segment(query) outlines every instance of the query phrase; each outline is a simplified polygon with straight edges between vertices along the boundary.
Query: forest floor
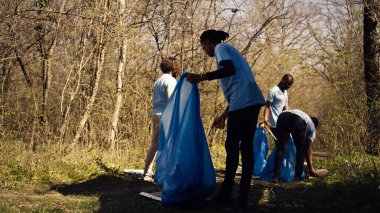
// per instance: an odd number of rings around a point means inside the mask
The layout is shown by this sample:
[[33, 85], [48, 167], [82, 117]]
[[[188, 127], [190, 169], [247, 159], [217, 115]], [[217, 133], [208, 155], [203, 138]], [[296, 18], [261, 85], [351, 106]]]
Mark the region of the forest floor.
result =
[[[160, 202], [139, 195], [140, 192], [157, 192], [161, 189], [154, 184], [145, 182], [135, 175], [124, 173], [121, 169], [117, 169], [92, 158], [79, 157], [75, 156], [75, 161], [56, 157], [52, 154], [44, 153], [21, 152], [16, 149], [10, 150], [3, 146], [0, 158], [0, 212], [212, 212], [237, 212], [233, 206], [216, 206], [204, 203], [189, 207], [163, 207]], [[249, 212], [372, 212], [379, 212], [380, 206], [380, 179], [376, 164], [380, 166], [380, 158], [361, 154], [348, 156], [315, 156], [315, 167], [320, 168], [327, 168], [330, 174], [322, 178], [308, 178], [303, 181], [275, 184], [253, 178], [249, 198]], [[221, 183], [223, 176], [222, 172], [217, 172], [217, 185]], [[238, 193], [238, 187], [236, 184], [232, 195], [236, 198]], [[237, 175], [237, 184], [241, 176]]]
[[[205, 204], [189, 207], [164, 207], [157, 201], [152, 200], [139, 195], [140, 192], [155, 192], [160, 191], [160, 188], [154, 184], [145, 182], [134, 175], [112, 175], [100, 175], [93, 179], [78, 183], [70, 184], [62, 184], [52, 185], [50, 189], [43, 191], [24, 191], [4, 190], [0, 191], [0, 212], [237, 212], [232, 206], [216, 206]], [[345, 183], [341, 183], [327, 184], [326, 177], [318, 180], [316, 178], [290, 183], [273, 184], [266, 181], [254, 179], [249, 202], [249, 210], [257, 212], [340, 212], [377, 212], [380, 208], [380, 189], [371, 184]], [[220, 183], [222, 175], [218, 174], [218, 182]], [[237, 195], [237, 188], [233, 193]]]

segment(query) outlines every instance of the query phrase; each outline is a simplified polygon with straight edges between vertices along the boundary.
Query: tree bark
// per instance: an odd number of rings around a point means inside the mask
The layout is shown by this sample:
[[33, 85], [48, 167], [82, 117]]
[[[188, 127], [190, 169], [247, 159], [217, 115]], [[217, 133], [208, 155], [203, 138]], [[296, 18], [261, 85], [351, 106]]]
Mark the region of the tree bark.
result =
[[[123, 101], [123, 82], [125, 70], [126, 62], [127, 39], [124, 35], [124, 30], [122, 30], [120, 33], [119, 57], [118, 62], [117, 76], [116, 95], [116, 101], [111, 123], [112, 123], [112, 127], [110, 132], [110, 136], [109, 141], [110, 139], [111, 149], [114, 150], [115, 148], [115, 144], [117, 136], [118, 130], [118, 126], [120, 110], [121, 110]], [[123, 14], [125, 13], [126, 5], [126, 1], [124, 0], [119, 0], [119, 29], [124, 29], [126, 26], [124, 21]]]
[[17, 63], [18, 61], [21, 70], [24, 76], [29, 88], [31, 88], [33, 85], [32, 81], [26, 71], [25, 66], [21, 58], [20, 57], [19, 53], [15, 50], [14, 52], [15, 52]]
[[[65, 134], [69, 123], [72, 105], [76, 96], [77, 96], [82, 82], [82, 75], [83, 71], [89, 62], [90, 58], [94, 57], [96, 47], [93, 47], [88, 55], [86, 55], [87, 46], [88, 41], [87, 37], [90, 35], [92, 26], [90, 26], [87, 33], [83, 34], [81, 40], [82, 40], [81, 45], [79, 48], [80, 55], [80, 59], [78, 63], [77, 68], [72, 68], [74, 73], [72, 78], [70, 74], [62, 92], [61, 109], [63, 120], [63, 122], [60, 128], [59, 146], [61, 151], [62, 144]], [[67, 92], [69, 95], [69, 99], [65, 108], [64, 106], [63, 108], [64, 96], [66, 90], [70, 90]], [[76, 82], [72, 88], [67, 88], [70, 81]]]
[[379, 60], [378, 62], [379, 54], [379, 45], [380, 45], [378, 32], [376, 31], [378, 22], [375, 18], [375, 9], [380, 7], [376, 2], [376, 0], [364, 0], [363, 35], [363, 52], [364, 68], [364, 72], [366, 88], [368, 115], [369, 120], [367, 124], [367, 128], [369, 135], [368, 141], [366, 149], [368, 153], [373, 154], [378, 154], [378, 147], [380, 136], [380, 83]]
[[[40, 122], [43, 127], [47, 121], [46, 109], [48, 98], [48, 93], [50, 85], [51, 58], [54, 52], [57, 42], [59, 34], [62, 15], [65, 9], [66, 4], [67, 0], [63, 0], [61, 4], [60, 9], [58, 14], [55, 28], [50, 45], [45, 48], [46, 43], [45, 34], [44, 23], [39, 23], [36, 28], [37, 32], [37, 38], [39, 45], [39, 49], [42, 60], [42, 65], [41, 63], [42, 71], [42, 98], [41, 103]], [[40, 9], [45, 9], [46, 6], [45, 3], [42, 3], [39, 5]]]
[[[100, 79], [103, 68], [104, 61], [105, 55], [105, 43], [104, 39], [106, 31], [105, 28], [104, 24], [106, 23], [107, 16], [105, 13], [102, 18], [102, 23], [101, 29], [99, 33], [97, 47], [95, 67], [94, 82], [89, 100], [87, 103], [83, 114], [76, 129], [76, 132], [73, 141], [66, 149], [66, 151], [71, 151], [71, 150], [78, 142], [81, 137], [84, 128], [86, 123], [87, 123], [92, 111], [96, 98], [99, 89]], [[103, 3], [103, 8], [106, 10], [108, 7], [108, 1], [106, 0]]]

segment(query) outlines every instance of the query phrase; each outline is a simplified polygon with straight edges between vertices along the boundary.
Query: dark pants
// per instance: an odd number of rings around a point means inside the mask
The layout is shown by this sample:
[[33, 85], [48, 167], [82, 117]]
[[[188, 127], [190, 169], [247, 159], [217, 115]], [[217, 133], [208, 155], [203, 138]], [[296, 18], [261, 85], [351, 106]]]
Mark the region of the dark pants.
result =
[[278, 136], [276, 145], [277, 147], [277, 151], [275, 157], [274, 178], [279, 180], [283, 158], [284, 153], [286, 149], [287, 144], [289, 137], [289, 133], [291, 133], [293, 138], [294, 143], [296, 148], [296, 159], [295, 178], [301, 179], [306, 150], [305, 140], [306, 136], [306, 122], [299, 116], [289, 112], [282, 112], [278, 118], [276, 126], [277, 136]]
[[238, 202], [244, 203], [247, 201], [248, 193], [250, 189], [251, 180], [253, 172], [254, 159], [253, 154], [253, 140], [256, 126], [261, 105], [254, 105], [249, 107], [234, 111], [228, 113], [227, 128], [227, 138], [225, 143], [225, 147], [227, 155], [226, 160], [226, 171], [224, 180], [220, 191], [223, 197], [230, 198], [233, 189], [236, 172], [239, 160], [239, 144], [242, 157], [242, 172]]

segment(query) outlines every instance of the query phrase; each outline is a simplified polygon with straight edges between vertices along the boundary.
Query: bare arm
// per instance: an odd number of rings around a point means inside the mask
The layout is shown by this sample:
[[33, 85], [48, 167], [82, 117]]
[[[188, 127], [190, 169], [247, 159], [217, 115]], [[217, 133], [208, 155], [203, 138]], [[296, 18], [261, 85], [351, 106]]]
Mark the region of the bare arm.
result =
[[218, 128], [220, 129], [224, 129], [225, 125], [225, 121], [228, 116], [228, 111], [229, 107], [227, 107], [221, 115], [214, 120], [212, 127]]
[[312, 141], [308, 139], [306, 141], [306, 151], [305, 155], [309, 172], [311, 176], [318, 176], [313, 166], [312, 155]]
[[272, 102], [268, 101], [266, 101], [266, 103], [264, 111], [264, 124], [268, 126], [269, 127], [270, 127], [269, 120], [270, 109]]
[[266, 104], [264, 110], [264, 122], [259, 125], [261, 126], [259, 127], [264, 128], [264, 126], [267, 126], [269, 129], [270, 125], [269, 120], [270, 109], [272, 102], [268, 101], [266, 101]]

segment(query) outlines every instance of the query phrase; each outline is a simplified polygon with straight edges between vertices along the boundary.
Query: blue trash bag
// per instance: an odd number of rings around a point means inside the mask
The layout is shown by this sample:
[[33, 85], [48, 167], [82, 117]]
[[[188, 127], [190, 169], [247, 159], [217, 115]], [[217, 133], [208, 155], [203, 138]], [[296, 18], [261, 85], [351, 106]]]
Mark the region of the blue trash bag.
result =
[[200, 104], [198, 88], [196, 84], [192, 84], [185, 80], [186, 72], [181, 75], [164, 111], [161, 116], [159, 130], [159, 140], [156, 165], [155, 179], [162, 189], [161, 200], [163, 206], [188, 204], [200, 202], [213, 193], [216, 187], [216, 178], [200, 115]]
[[254, 155], [254, 173], [253, 171], [254, 176], [260, 176], [264, 167], [265, 167], [266, 163], [266, 158], [269, 148], [269, 146], [267, 136], [264, 129], [259, 127], [257, 127], [255, 131], [254, 140], [253, 139]]
[[[296, 159], [296, 149], [292, 139], [291, 135], [290, 135], [284, 155], [282, 165], [280, 177], [280, 181], [283, 182], [290, 182], [294, 180], [295, 173]], [[277, 148], [276, 146], [272, 151], [268, 158], [265, 166], [261, 174], [261, 178], [262, 180], [273, 181], [273, 175], [275, 160], [275, 155]], [[303, 176], [305, 175], [303, 171]]]

